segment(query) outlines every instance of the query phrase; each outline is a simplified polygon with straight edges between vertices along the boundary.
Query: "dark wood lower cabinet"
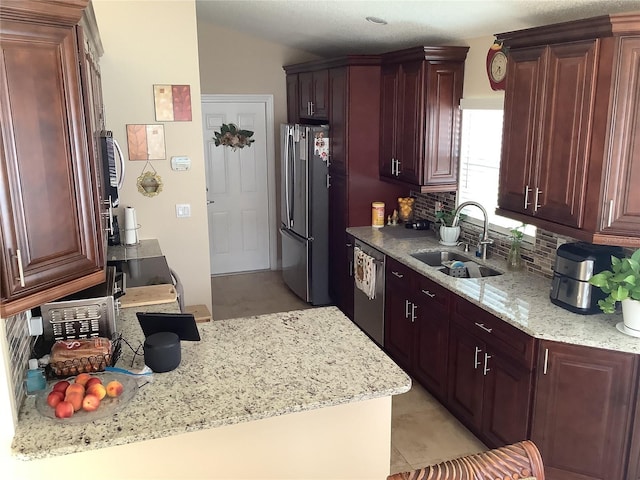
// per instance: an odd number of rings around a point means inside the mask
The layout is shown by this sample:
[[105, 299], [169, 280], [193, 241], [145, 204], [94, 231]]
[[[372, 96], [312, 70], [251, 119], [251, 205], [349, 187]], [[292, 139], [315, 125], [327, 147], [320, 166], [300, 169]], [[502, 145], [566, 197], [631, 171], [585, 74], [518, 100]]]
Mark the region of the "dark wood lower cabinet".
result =
[[[528, 438], [533, 376], [531, 365], [534, 339], [458, 296], [453, 302], [449, 347], [449, 385], [446, 405], [466, 426], [491, 448], [517, 442]], [[514, 345], [521, 347], [513, 350]]]
[[[543, 341], [540, 345], [536, 388], [531, 437], [541, 451], [548, 480], [616, 480], [625, 478], [632, 421], [637, 395], [638, 368], [636, 355], [579, 346]], [[637, 457], [631, 460], [635, 464], [639, 463]], [[637, 479], [637, 465], [634, 474]]]
[[437, 398], [443, 401], [446, 397], [447, 375], [448, 362], [447, 358], [449, 323], [448, 307], [450, 298], [449, 291], [407, 267], [387, 257], [386, 273], [385, 310], [385, 349], [397, 363], [424, 386]]

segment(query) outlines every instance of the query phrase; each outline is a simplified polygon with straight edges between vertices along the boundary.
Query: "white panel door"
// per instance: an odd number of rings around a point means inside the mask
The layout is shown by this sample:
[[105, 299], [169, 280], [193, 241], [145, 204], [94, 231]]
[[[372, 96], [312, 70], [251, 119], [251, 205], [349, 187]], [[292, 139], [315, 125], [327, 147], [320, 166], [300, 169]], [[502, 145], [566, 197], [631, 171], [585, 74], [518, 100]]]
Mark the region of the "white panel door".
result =
[[[269, 202], [267, 175], [266, 108], [265, 103], [211, 103], [203, 102], [202, 107], [207, 183], [208, 220], [210, 243], [211, 275], [270, 269]], [[233, 123], [240, 129], [252, 130], [254, 134], [251, 138], [256, 141], [249, 146], [235, 151], [229, 146], [214, 146], [214, 132], [219, 132], [222, 123], [227, 124]]]

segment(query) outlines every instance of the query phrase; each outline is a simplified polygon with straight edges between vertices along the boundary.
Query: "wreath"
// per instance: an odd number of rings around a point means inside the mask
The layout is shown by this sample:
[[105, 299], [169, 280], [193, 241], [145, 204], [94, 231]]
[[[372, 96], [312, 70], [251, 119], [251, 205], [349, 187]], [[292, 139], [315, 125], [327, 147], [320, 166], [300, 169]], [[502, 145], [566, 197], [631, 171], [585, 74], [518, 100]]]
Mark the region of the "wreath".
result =
[[214, 132], [214, 136], [215, 146], [226, 146], [231, 147], [235, 152], [238, 148], [242, 149], [246, 146], [250, 147], [255, 140], [250, 138], [255, 133], [252, 131], [239, 129], [235, 124], [231, 123], [229, 124], [222, 124], [219, 132]]

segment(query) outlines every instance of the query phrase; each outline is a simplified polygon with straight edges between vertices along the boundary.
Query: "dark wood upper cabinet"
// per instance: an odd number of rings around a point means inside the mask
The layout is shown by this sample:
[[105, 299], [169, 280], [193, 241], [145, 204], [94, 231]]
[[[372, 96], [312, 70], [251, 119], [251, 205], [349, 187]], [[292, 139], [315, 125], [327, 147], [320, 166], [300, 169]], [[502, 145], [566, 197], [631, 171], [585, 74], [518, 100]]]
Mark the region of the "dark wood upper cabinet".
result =
[[640, 64], [640, 14], [623, 14], [606, 16], [496, 35], [509, 48], [498, 213], [555, 232], [593, 243], [640, 247], [640, 194], [631, 179], [640, 177], [640, 80], [637, 74]]
[[104, 248], [100, 228], [98, 200], [93, 152], [88, 137], [88, 129], [85, 119], [85, 101], [90, 101], [81, 81], [79, 65], [86, 59], [80, 47], [78, 27], [86, 2], [61, 2], [10, 1], [1, 2], [0, 49], [0, 180], [0, 269], [1, 273], [0, 316], [8, 316], [104, 281]]
[[460, 114], [459, 106], [463, 86], [464, 64], [468, 47], [417, 47], [382, 55], [380, 158], [380, 176], [391, 181], [402, 182], [419, 191], [449, 191], [457, 189], [457, 169], [459, 160]]
[[556, 480], [598, 479], [621, 480], [625, 478], [625, 467], [629, 461], [637, 463], [637, 458], [629, 458], [628, 444], [631, 434], [632, 416], [637, 400], [638, 367], [636, 355], [552, 342], [543, 340], [540, 344], [531, 438], [539, 448], [544, 459], [545, 470], [548, 478]]
[[329, 106], [328, 83], [328, 70], [323, 69], [315, 71], [305, 72], [298, 74], [298, 87], [299, 93], [298, 116], [301, 119], [307, 118], [310, 119], [328, 119]]

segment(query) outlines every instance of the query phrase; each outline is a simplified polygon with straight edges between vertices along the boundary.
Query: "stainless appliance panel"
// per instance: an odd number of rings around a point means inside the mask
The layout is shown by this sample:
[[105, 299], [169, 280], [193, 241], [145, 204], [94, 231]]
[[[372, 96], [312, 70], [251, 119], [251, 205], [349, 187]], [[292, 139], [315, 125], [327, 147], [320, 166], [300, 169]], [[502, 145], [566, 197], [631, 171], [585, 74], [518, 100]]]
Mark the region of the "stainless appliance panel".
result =
[[385, 305], [384, 300], [385, 292], [384, 288], [385, 284], [385, 255], [366, 244], [356, 240], [355, 246], [374, 258], [376, 263], [376, 285], [375, 294], [373, 299], [369, 299], [366, 294], [356, 287], [354, 287], [354, 323], [360, 327], [366, 334], [380, 346], [384, 348], [384, 309]]
[[579, 281], [563, 275], [554, 274], [551, 290], [551, 299], [555, 300], [579, 310], [587, 310], [592, 308], [592, 286], [587, 282]]
[[287, 229], [281, 227], [280, 231], [282, 247], [282, 273], [284, 281], [297, 296], [310, 303], [309, 280], [309, 241], [294, 234]]
[[557, 255], [554, 270], [557, 273], [581, 281], [588, 281], [593, 276], [595, 263], [594, 260], [586, 259], [582, 261], [577, 261]]
[[[302, 299], [315, 305], [324, 305], [332, 303], [328, 291], [328, 191], [329, 187], [328, 170], [328, 149], [329, 131], [327, 126], [295, 125], [281, 125], [282, 154], [281, 161], [281, 234], [283, 238], [281, 256], [283, 260], [283, 277], [288, 286]], [[299, 244], [305, 241], [304, 256]], [[321, 149], [319, 140], [325, 140]]]

